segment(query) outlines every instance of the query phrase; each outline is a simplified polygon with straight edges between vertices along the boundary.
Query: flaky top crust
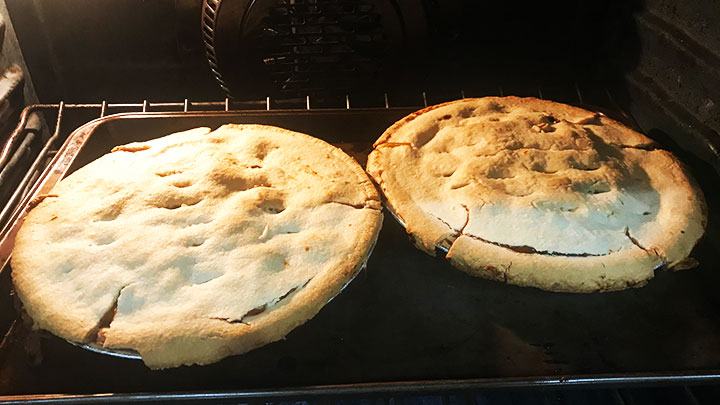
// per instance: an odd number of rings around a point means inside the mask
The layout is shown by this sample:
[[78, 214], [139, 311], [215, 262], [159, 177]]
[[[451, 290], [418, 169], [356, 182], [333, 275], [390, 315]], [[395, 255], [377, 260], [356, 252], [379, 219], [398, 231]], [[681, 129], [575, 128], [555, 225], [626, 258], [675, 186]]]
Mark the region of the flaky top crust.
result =
[[12, 259], [12, 275], [18, 294], [36, 326], [72, 341], [99, 344], [107, 348], [135, 349], [151, 369], [210, 363], [227, 356], [242, 353], [278, 339], [316, 314], [360, 269], [367, 257], [381, 227], [380, 201], [376, 189], [361, 167], [341, 150], [307, 135], [269, 126], [229, 124], [216, 129], [199, 128], [148, 141], [121, 146], [68, 176], [27, 217], [17, 237]]
[[437, 245], [450, 249], [447, 257], [454, 265], [475, 275], [555, 291], [586, 292], [616, 290], [644, 284], [660, 265], [674, 266], [686, 258], [704, 231], [707, 210], [701, 192], [674, 156], [656, 147], [652, 140], [602, 115], [571, 106], [533, 98], [487, 97], [460, 100], [429, 107], [408, 116], [391, 126], [376, 142], [368, 160], [367, 170], [383, 191], [391, 208], [402, 221], [420, 249], [434, 256]]

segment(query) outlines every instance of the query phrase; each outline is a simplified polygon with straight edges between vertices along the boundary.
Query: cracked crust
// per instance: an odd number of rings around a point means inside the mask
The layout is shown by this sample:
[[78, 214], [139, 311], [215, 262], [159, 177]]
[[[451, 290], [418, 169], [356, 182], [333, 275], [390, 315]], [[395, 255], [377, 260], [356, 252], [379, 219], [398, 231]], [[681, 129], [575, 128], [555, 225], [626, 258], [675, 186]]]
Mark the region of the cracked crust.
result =
[[226, 125], [213, 132], [204, 127], [148, 141], [121, 146], [67, 177], [29, 213], [17, 237], [12, 259], [12, 275], [17, 293], [36, 326], [72, 341], [98, 344], [106, 348], [135, 349], [151, 369], [210, 363], [233, 354], [239, 354], [284, 337], [291, 330], [314, 316], [362, 267], [382, 225], [379, 195], [369, 178], [355, 161], [338, 149], [318, 139], [279, 128], [256, 125]]
[[616, 290], [643, 285], [653, 276], [654, 269], [662, 265], [673, 267], [683, 262], [705, 230], [707, 209], [701, 192], [677, 159], [667, 151], [657, 149], [652, 140], [602, 115], [562, 104], [532, 98], [489, 97], [480, 99], [466, 99], [429, 107], [412, 114], [391, 126], [376, 142], [368, 160], [367, 171], [381, 188], [391, 209], [404, 223], [416, 247], [434, 256], [438, 245], [448, 248], [447, 258], [457, 267], [472, 274], [509, 283], [555, 291], [586, 292]]

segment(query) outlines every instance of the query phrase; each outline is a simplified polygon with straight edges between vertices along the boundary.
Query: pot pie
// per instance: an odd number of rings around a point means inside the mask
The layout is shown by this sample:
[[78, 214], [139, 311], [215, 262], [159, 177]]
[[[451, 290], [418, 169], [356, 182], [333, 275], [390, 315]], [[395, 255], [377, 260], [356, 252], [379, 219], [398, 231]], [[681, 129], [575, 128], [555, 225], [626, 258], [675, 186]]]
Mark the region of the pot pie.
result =
[[225, 125], [214, 131], [199, 128], [148, 141], [120, 146], [65, 178], [28, 215], [17, 237], [12, 259], [12, 275], [18, 296], [36, 326], [66, 339], [112, 349], [131, 349], [138, 352], [147, 366], [157, 369], [194, 364], [206, 364], [276, 341], [315, 315], [356, 274], [367, 259], [382, 224], [381, 203], [375, 187], [359, 165], [339, 149], [310, 136], [278, 128], [258, 125]]
[[473, 275], [522, 286], [531, 286], [553, 291], [576, 292], [610, 291], [645, 285], [659, 266], [681, 267], [704, 231], [707, 209], [701, 192], [679, 162], [671, 153], [657, 148], [652, 140], [602, 115], [562, 104], [532, 98], [488, 97], [461, 100], [429, 107], [408, 116], [391, 126], [376, 142], [368, 160], [367, 170], [385, 194], [389, 207], [404, 225], [418, 248], [433, 256], [439, 246], [454, 266]]

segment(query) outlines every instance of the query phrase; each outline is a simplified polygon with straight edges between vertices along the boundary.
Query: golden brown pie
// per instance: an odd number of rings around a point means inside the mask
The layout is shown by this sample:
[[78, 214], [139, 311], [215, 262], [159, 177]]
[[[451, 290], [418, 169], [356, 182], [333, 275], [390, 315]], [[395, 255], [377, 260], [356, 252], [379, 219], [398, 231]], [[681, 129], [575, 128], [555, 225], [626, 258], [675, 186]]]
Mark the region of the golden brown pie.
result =
[[707, 210], [701, 192], [672, 153], [657, 148], [650, 139], [602, 115], [562, 104], [532, 98], [488, 97], [455, 101], [425, 108], [395, 123], [377, 140], [369, 157], [367, 170], [380, 186], [390, 207], [401, 220], [419, 248], [434, 256], [437, 245], [449, 250], [447, 257], [453, 265], [474, 275], [523, 286], [531, 286], [554, 291], [585, 292], [617, 290], [644, 285], [661, 265], [674, 266], [686, 259], [704, 231]]
[[72, 341], [96, 344], [108, 348], [136, 350], [151, 369], [210, 363], [230, 355], [241, 353], [282, 338], [291, 330], [311, 318], [361, 269], [376, 239], [383, 219], [377, 190], [359, 165], [342, 151], [318, 139], [279, 128], [256, 125], [225, 125], [214, 131], [202, 127], [149, 141], [121, 146], [68, 176], [28, 215], [17, 237], [12, 259], [12, 276], [19, 296], [36, 326]]

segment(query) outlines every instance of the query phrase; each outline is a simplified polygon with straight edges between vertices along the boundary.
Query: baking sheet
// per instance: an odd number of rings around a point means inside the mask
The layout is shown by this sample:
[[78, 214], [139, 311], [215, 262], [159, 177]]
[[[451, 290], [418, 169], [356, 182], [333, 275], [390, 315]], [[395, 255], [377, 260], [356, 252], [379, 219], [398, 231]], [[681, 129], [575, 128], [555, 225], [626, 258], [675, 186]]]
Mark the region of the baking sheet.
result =
[[[619, 381], [624, 376], [716, 376], [720, 365], [720, 296], [714, 292], [720, 281], [717, 253], [720, 249], [720, 232], [714, 217], [719, 179], [709, 165], [669, 145], [691, 169], [704, 191], [711, 211], [707, 232], [693, 254], [702, 263], [698, 269], [680, 272], [660, 271], [646, 287], [626, 291], [586, 295], [547, 292], [475, 278], [452, 268], [444, 259], [429, 257], [413, 247], [402, 227], [387, 214], [376, 248], [363, 273], [313, 319], [289, 334], [286, 339], [215, 364], [152, 372], [136, 360], [117, 358], [84, 350], [46, 333], [30, 331], [19, 321], [0, 350], [0, 394], [169, 392], [221, 390], [248, 391], [272, 388], [379, 382], [474, 379], [479, 384], [486, 379], [532, 383], [540, 380], [563, 381], [591, 376]], [[89, 124], [64, 145], [45, 177], [52, 182], [109, 151], [113, 145], [148, 139], [199, 126], [216, 127], [225, 122], [271, 124], [310, 134], [360, 151], [368, 149], [386, 127], [413, 110], [406, 109], [368, 110], [202, 113], [153, 113], [110, 116]], [[1, 317], [18, 317], [10, 296], [9, 268], [0, 275]]]

